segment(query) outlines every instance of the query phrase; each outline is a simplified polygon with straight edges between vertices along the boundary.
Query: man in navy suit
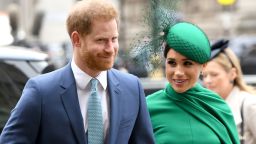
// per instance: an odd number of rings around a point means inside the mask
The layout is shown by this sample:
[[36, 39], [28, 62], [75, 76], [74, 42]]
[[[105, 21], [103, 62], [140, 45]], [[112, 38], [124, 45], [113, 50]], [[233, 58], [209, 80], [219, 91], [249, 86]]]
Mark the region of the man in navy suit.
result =
[[85, 0], [76, 3], [71, 10], [67, 19], [67, 29], [73, 45], [73, 57], [70, 63], [58, 70], [30, 79], [27, 83], [20, 99], [13, 111], [0, 137], [0, 144], [19, 144], [83, 144], [88, 143], [88, 117], [87, 113], [88, 103], [88, 98], [90, 94], [90, 82], [92, 78], [99, 80], [98, 89], [98, 93], [101, 97], [101, 106], [102, 112], [104, 137], [101, 143], [114, 144], [154, 144], [153, 133], [149, 115], [146, 105], [144, 92], [138, 78], [132, 75], [120, 72], [112, 68], [115, 58], [118, 52], [118, 13], [111, 3], [104, 0]]

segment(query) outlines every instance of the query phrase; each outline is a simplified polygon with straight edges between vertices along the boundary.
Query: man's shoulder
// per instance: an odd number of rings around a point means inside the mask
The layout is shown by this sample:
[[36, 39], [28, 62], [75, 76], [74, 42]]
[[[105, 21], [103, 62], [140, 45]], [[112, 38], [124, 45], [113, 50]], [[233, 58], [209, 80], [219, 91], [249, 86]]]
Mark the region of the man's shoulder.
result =
[[132, 78], [136, 78], [137, 80], [138, 77], [132, 74], [125, 72], [112, 68], [113, 69], [111, 69], [108, 71], [110, 75], [114, 75], [118, 77], [123, 77]]
[[112, 69], [108, 71], [108, 78], [110, 81], [117, 82], [123, 85], [126, 85], [127, 87], [139, 85], [137, 84], [140, 83], [140, 81], [138, 77], [134, 75], [130, 74], [129, 73], [120, 71], [115, 69]]
[[[68, 70], [67, 72], [67, 68], [66, 66], [61, 68], [60, 68], [48, 73], [43, 74], [30, 78], [30, 82], [31, 80], [34, 81], [35, 81], [39, 83], [49, 82], [51, 83], [55, 81], [60, 81], [58, 80], [65, 78], [67, 76]], [[71, 69], [70, 72], [72, 72]]]

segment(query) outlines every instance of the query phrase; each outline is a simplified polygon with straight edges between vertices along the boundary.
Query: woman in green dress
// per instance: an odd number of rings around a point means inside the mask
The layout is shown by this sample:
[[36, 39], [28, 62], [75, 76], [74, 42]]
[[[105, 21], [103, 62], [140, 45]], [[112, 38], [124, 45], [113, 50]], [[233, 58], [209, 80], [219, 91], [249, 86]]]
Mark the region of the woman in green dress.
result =
[[204, 67], [206, 66], [207, 62], [210, 58], [210, 46], [208, 38], [202, 30], [193, 24], [186, 22], [180, 22], [170, 26], [165, 38], [166, 43], [164, 50], [166, 76], [168, 83], [164, 89], [147, 96], [147, 103], [150, 114], [154, 132], [155, 138], [157, 144], [222, 144], [234, 144], [239, 143], [238, 135], [235, 123], [230, 109], [221, 97], [215, 93], [202, 87], [198, 82], [199, 75]]

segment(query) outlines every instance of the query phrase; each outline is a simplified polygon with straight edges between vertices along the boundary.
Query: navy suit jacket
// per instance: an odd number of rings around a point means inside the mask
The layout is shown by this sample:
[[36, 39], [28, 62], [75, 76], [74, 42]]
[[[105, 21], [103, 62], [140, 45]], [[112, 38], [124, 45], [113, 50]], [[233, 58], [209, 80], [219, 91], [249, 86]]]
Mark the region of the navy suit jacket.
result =
[[[29, 80], [24, 89], [21, 98], [12, 112], [10, 117], [0, 137], [0, 144], [48, 144], [87, 144], [87, 137], [84, 129], [83, 120], [79, 105], [76, 84], [70, 64], [60, 69], [50, 73], [38, 76]], [[153, 132], [148, 111], [146, 105], [144, 92], [138, 78], [132, 75], [123, 73], [113, 69], [107, 71], [108, 83], [108, 90], [110, 98], [110, 125], [106, 143], [111, 144], [125, 144], [129, 143], [134, 144], [150, 144], [154, 143]]]

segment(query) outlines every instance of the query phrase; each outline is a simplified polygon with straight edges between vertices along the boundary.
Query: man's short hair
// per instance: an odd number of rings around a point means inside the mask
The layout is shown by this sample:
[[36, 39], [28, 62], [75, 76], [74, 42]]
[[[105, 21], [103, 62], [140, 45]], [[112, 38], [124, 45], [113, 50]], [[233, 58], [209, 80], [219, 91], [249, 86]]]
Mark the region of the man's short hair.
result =
[[76, 31], [80, 34], [82, 35], [86, 35], [90, 33], [92, 28], [92, 21], [96, 19], [96, 20], [99, 19], [107, 20], [116, 19], [116, 20], [118, 24], [118, 11], [113, 4], [105, 0], [83, 0], [78, 2], [74, 5], [69, 13], [68, 17], [66, 21], [67, 29], [69, 35], [71, 36], [72, 32]]

